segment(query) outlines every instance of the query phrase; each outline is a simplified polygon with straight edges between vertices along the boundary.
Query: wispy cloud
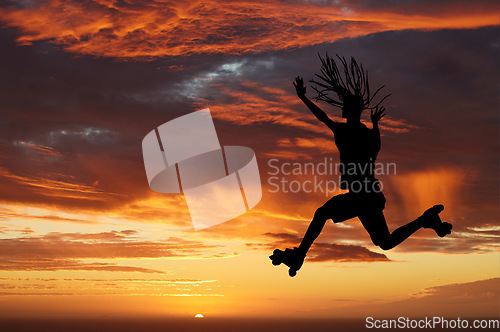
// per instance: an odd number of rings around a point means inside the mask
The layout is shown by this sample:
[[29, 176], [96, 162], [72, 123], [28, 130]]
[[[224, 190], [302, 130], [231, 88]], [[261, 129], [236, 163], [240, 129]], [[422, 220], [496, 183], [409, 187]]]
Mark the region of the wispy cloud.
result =
[[70, 278], [0, 278], [0, 296], [7, 296], [88, 296], [140, 296], [224, 296], [220, 291], [219, 280], [181, 279], [138, 278], [130, 279], [114, 279]]
[[95, 262], [95, 260], [105, 260], [151, 258], [217, 258], [235, 255], [213, 251], [221, 249], [219, 245], [206, 245], [200, 242], [171, 237], [164, 241], [142, 241], [134, 236], [137, 231], [129, 230], [90, 234], [72, 233], [51, 233], [41, 236], [36, 236], [17, 238], [0, 239], [0, 270], [21, 271], [89, 270], [100, 271], [163, 273], [162, 271], [140, 267], [124, 266], [114, 262]]

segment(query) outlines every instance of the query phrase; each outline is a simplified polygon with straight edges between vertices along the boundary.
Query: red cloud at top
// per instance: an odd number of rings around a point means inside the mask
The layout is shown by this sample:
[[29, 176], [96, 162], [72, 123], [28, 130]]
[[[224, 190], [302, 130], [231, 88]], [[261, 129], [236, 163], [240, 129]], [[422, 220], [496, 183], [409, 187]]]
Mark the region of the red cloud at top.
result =
[[433, 4], [429, 3], [430, 8], [417, 8], [412, 12], [389, 7], [381, 8], [343, 4], [332, 5], [327, 3], [303, 1], [285, 2], [277, 0], [263, 1], [207, 1], [189, 2], [139, 1], [118, 2], [106, 0], [85, 1], [87, 2], [51, 0], [30, 8], [8, 6], [0, 9], [0, 20], [5, 26], [18, 28], [21, 32], [18, 42], [25, 45], [40, 40], [51, 40], [72, 53], [128, 59], [145, 59], [201, 53], [226, 53], [237, 54], [300, 47], [387, 30], [475, 27], [498, 24], [498, 18], [490, 4], [482, 7], [476, 4], [446, 4], [434, 9]]

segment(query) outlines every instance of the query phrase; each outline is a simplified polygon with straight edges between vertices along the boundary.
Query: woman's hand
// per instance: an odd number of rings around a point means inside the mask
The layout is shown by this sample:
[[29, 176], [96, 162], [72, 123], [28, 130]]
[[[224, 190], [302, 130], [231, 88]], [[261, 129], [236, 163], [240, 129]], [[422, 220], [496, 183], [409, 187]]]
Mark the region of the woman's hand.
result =
[[372, 108], [371, 113], [371, 119], [373, 124], [375, 125], [386, 115], [385, 111], [385, 107], [381, 106], [377, 106], [374, 111]]
[[295, 80], [295, 82], [293, 82], [293, 84], [296, 90], [297, 95], [301, 98], [305, 96], [306, 91], [306, 87], [305, 87], [303, 82], [303, 78], [297, 76]]

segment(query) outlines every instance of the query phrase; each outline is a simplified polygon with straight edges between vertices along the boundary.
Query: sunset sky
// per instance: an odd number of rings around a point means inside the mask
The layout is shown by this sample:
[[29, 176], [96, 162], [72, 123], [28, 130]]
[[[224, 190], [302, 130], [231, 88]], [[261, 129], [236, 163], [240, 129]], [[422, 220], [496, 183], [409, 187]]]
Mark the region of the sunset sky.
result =
[[[28, 0], [0, 2], [0, 317], [142, 316], [221, 317], [394, 317], [403, 316], [498, 317], [500, 313], [499, 109], [500, 3], [494, 0], [391, 1], [297, 0], [238, 1]], [[275, 248], [297, 247], [316, 209], [330, 197], [323, 192], [274, 192], [270, 164], [340, 161], [330, 130], [317, 121], [296, 95], [292, 82], [297, 75], [310, 81], [321, 68], [317, 53], [353, 57], [369, 71], [371, 87], [385, 86], [387, 116], [381, 120], [382, 148], [377, 161], [396, 164], [397, 173], [381, 176], [387, 203], [384, 211], [390, 231], [414, 219], [433, 204], [445, 204], [442, 219], [453, 224], [453, 234], [441, 239], [431, 230], [420, 230], [397, 248], [386, 252], [373, 245], [357, 218], [338, 225], [328, 222], [296, 277], [290, 278], [285, 267], [272, 265], [268, 257]], [[245, 145], [255, 151], [262, 184], [262, 200], [252, 211], [209, 229], [194, 231], [183, 195], [153, 193], [147, 183], [141, 148], [143, 136], [171, 119], [209, 107], [221, 145]], [[339, 109], [318, 103], [335, 121], [342, 121]], [[286, 181], [310, 181], [311, 175], [285, 175]], [[314, 91], [307, 83], [307, 94], [312, 100]], [[367, 113], [361, 118], [371, 127]]]

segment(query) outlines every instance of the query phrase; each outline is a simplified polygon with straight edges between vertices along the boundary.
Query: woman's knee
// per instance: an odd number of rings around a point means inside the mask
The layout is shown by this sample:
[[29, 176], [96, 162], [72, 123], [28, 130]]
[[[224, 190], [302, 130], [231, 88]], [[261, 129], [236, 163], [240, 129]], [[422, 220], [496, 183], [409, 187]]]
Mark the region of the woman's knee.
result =
[[322, 206], [323, 207], [318, 208], [315, 212], [313, 220], [324, 222], [326, 222], [326, 221], [328, 218], [326, 209]]
[[394, 246], [393, 242], [390, 237], [372, 237], [372, 241], [375, 245], [379, 247], [383, 250], [389, 250], [393, 248], [394, 248]]

